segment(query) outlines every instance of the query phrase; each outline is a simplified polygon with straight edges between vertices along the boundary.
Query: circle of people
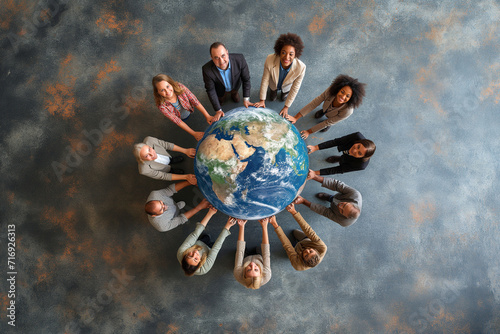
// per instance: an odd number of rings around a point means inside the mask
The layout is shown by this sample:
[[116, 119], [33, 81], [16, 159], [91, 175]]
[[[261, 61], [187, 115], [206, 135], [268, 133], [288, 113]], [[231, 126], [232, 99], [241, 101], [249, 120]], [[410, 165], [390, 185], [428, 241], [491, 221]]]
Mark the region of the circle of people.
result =
[[[339, 174], [365, 169], [376, 148], [374, 143], [363, 136], [360, 131], [315, 145], [307, 145], [309, 155], [318, 150], [336, 147], [340, 155], [329, 156], [326, 161], [334, 166], [315, 171], [310, 169], [306, 180], [313, 180], [335, 193], [319, 192], [316, 197], [330, 204], [326, 206], [313, 203], [299, 195], [286, 209], [301, 227], [292, 231], [294, 245], [286, 235], [274, 216], [259, 220], [262, 227], [262, 246], [251, 251], [247, 249], [244, 235], [246, 220], [230, 217], [216, 240], [212, 242], [208, 234], [203, 233], [210, 219], [218, 211], [205, 199], [189, 211], [181, 212], [185, 205], [183, 201], [175, 202], [171, 196], [188, 186], [197, 185], [195, 174], [184, 174], [183, 170], [170, 167], [184, 160], [182, 156], [172, 157], [169, 152], [181, 152], [189, 158], [195, 158], [196, 148], [186, 148], [152, 137], [146, 137], [143, 142], [134, 145], [134, 154], [138, 162], [139, 174], [156, 179], [170, 181], [179, 181], [162, 190], [152, 191], [146, 201], [145, 208], [149, 221], [158, 231], [165, 232], [185, 223], [194, 215], [204, 209], [209, 209], [205, 216], [178, 249], [177, 258], [186, 276], [206, 274], [212, 267], [219, 251], [232, 226], [239, 225], [237, 248], [233, 273], [236, 280], [247, 288], [258, 289], [271, 279], [270, 249], [267, 226], [272, 225], [288, 256], [293, 268], [300, 271], [312, 268], [322, 262], [328, 248], [296, 209], [295, 205], [303, 204], [313, 211], [330, 219], [344, 227], [351, 225], [358, 219], [362, 206], [362, 197], [360, 192], [338, 180], [323, 175]], [[267, 56], [262, 77], [258, 102], [250, 103], [250, 73], [243, 54], [229, 53], [224, 44], [217, 42], [210, 46], [211, 60], [202, 67], [203, 78], [206, 91], [215, 113], [212, 117], [191, 91], [181, 83], [164, 74], [158, 74], [152, 80], [154, 99], [159, 110], [168, 118], [198, 141], [202, 139], [204, 132], [193, 130], [186, 122], [196, 107], [203, 115], [209, 125], [225, 116], [221, 106], [229, 97], [236, 103], [240, 102], [239, 90], [242, 86], [244, 107], [265, 107], [265, 100], [275, 101], [280, 93], [280, 100], [285, 102], [279, 114], [293, 124], [322, 104], [322, 108], [314, 112], [314, 117], [321, 122], [308, 129], [300, 132], [303, 139], [316, 132], [325, 132], [333, 125], [349, 117], [362, 102], [365, 92], [365, 84], [347, 75], [338, 75], [327, 89], [299, 111], [295, 116], [290, 116], [288, 112], [301, 86], [307, 66], [299, 59], [305, 46], [299, 35], [288, 33], [279, 36], [274, 45], [274, 53]]]

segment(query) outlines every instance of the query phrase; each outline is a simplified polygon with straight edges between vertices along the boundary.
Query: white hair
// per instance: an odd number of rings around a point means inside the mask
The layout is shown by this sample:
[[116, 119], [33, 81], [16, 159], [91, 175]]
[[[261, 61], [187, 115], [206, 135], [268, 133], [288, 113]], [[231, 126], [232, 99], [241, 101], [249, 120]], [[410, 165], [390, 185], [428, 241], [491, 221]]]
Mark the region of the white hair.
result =
[[134, 152], [133, 150], [134, 156], [135, 156], [138, 163], [144, 163], [144, 162], [141, 157], [140, 154], [141, 149], [145, 146], [147, 145], [143, 143], [136, 143], [138, 144], [134, 144]]

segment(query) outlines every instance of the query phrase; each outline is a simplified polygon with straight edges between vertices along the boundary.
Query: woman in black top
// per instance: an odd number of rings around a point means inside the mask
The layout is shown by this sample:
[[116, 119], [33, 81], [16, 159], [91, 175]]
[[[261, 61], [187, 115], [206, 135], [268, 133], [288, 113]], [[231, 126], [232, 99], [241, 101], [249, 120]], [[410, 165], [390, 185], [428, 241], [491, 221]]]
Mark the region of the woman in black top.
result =
[[308, 145], [309, 154], [318, 150], [334, 147], [336, 146], [339, 152], [343, 152], [341, 156], [331, 156], [325, 160], [331, 163], [337, 163], [340, 165], [315, 171], [316, 175], [323, 175], [340, 174], [353, 171], [364, 170], [368, 164], [370, 158], [375, 151], [376, 147], [373, 141], [366, 139], [359, 131], [342, 137], [327, 141], [316, 146]]

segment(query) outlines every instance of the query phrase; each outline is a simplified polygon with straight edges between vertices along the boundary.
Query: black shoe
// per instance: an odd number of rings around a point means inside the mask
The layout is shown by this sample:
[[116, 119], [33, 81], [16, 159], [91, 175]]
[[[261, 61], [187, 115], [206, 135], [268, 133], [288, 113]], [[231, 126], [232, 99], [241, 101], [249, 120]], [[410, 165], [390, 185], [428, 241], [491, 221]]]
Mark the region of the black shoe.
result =
[[180, 175], [185, 174], [184, 170], [182, 169], [172, 169], [174, 168], [170, 169], [170, 173], [172, 174], [176, 174]]
[[269, 100], [271, 101], [275, 101], [277, 98], [277, 90], [274, 90], [270, 89]]
[[322, 200], [329, 201], [330, 201], [330, 197], [332, 196], [326, 193], [320, 192], [322, 193], [317, 193], [315, 196], [320, 199]]
[[329, 130], [331, 126], [328, 126], [324, 128], [319, 131], [320, 132], [325, 132]]
[[303, 235], [303, 231], [302, 231], [298, 229], [294, 229], [292, 232], [293, 237], [298, 241], [300, 241], [306, 238], [307, 237]]
[[339, 162], [341, 157], [339, 156], [331, 156], [327, 158], [326, 157], [326, 161], [330, 163], [335, 163]]
[[314, 116], [317, 120], [318, 119], [324, 116], [325, 113], [324, 113], [322, 109], [321, 109], [317, 111], [316, 112]]
[[176, 157], [171, 158], [170, 163], [171, 164], [179, 163], [183, 161], [184, 161], [184, 157], [180, 156], [176, 156]]
[[199, 240], [206, 244], [210, 249], [212, 247], [214, 243], [211, 240], [211, 238], [209, 234], [204, 233], [200, 236]]
[[285, 101], [289, 93], [289, 91], [285, 93], [283, 91], [281, 94], [281, 98], [280, 96], [281, 101]]

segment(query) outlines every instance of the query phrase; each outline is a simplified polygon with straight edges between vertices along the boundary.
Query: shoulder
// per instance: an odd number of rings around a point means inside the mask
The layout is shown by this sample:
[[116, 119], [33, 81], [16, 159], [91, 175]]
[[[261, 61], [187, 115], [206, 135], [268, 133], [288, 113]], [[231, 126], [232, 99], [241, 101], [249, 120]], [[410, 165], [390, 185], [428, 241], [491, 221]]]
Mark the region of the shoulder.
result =
[[299, 59], [297, 58], [296, 58], [293, 60], [297, 62], [297, 68], [301, 69], [305, 69], [306, 67], [305, 63]]
[[245, 58], [243, 54], [235, 53], [231, 53], [229, 54], [230, 60], [233, 60], [237, 62], [246, 62]]
[[214, 65], [215, 67], [215, 65], [211, 59], [210, 61], [209, 61], [203, 65], [202, 69], [204, 72], [210, 70]]

